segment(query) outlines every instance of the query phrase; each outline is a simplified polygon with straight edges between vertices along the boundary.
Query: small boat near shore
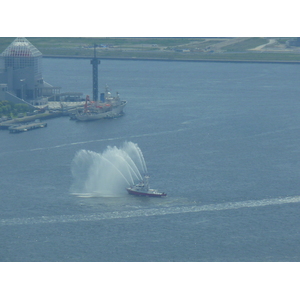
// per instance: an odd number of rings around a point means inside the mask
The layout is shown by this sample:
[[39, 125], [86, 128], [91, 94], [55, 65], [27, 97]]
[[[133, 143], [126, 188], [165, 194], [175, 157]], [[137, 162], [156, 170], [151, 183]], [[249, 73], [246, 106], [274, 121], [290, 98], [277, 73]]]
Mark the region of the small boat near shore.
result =
[[135, 185], [133, 185], [127, 188], [126, 189], [129, 194], [137, 196], [152, 197], [163, 197], [167, 196], [167, 194], [163, 192], [160, 192], [155, 189], [150, 189], [149, 186], [149, 176], [145, 176], [143, 181], [142, 181]]

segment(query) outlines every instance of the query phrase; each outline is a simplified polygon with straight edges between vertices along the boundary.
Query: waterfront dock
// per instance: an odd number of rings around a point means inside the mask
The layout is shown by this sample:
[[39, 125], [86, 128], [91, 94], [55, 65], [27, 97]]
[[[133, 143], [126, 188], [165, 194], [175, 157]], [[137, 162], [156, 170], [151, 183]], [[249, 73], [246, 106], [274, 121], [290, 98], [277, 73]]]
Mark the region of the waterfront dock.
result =
[[27, 116], [20, 118], [14, 118], [14, 119], [1, 122], [0, 123], [0, 129], [4, 129], [5, 130], [9, 129], [9, 127], [26, 123], [33, 122], [38, 119], [46, 119], [58, 117], [63, 116], [63, 112], [59, 111], [60, 112], [48, 113], [49, 112], [37, 114], [31, 116]]
[[13, 125], [8, 128], [10, 133], [17, 133], [24, 132], [35, 129], [40, 128], [42, 128], [47, 127], [47, 123], [43, 122], [32, 122], [34, 123], [23, 124]]

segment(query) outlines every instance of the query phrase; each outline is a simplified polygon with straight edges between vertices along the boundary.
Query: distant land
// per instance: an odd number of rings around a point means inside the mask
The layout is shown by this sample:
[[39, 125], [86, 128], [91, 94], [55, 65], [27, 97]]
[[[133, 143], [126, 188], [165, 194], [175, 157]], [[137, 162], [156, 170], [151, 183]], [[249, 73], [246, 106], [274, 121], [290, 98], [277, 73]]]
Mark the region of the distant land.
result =
[[[105, 38], [87, 37], [26, 37], [29, 41], [43, 53], [44, 57], [61, 57], [84, 58], [92, 57], [94, 52], [94, 45], [97, 44], [96, 51], [98, 57], [104, 59], [134, 59], [167, 60], [206, 61], [251, 62], [271, 62], [300, 63], [300, 38], [278, 37], [202, 37], [196, 37], [182, 38], [178, 37], [152, 38], [134, 37], [136, 38], [117, 38], [109, 37]], [[2, 53], [5, 49], [15, 38], [0, 38], [0, 53]]]

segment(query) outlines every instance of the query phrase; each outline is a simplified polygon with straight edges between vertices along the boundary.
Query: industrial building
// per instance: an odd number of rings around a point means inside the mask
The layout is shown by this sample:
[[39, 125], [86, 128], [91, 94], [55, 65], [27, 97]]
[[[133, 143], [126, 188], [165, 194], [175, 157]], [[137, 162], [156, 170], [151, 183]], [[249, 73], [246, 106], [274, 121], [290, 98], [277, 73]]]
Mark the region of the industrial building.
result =
[[4, 51], [0, 56], [0, 100], [6, 100], [18, 103], [25, 103], [29, 105], [46, 105], [49, 97], [52, 97], [60, 93], [60, 87], [54, 87], [44, 81], [42, 75], [42, 53], [25, 38], [16, 38]]

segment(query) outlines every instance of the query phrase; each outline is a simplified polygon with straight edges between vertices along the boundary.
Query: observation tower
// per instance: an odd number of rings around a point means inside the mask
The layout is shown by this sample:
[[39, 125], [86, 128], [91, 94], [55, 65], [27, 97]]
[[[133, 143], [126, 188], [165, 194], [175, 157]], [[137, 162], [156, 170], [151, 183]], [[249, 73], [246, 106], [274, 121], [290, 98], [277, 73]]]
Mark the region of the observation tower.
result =
[[91, 60], [90, 63], [92, 64], [93, 68], [93, 101], [98, 101], [98, 64], [100, 64], [100, 60], [96, 57], [96, 44], [94, 44], [94, 56]]

